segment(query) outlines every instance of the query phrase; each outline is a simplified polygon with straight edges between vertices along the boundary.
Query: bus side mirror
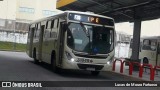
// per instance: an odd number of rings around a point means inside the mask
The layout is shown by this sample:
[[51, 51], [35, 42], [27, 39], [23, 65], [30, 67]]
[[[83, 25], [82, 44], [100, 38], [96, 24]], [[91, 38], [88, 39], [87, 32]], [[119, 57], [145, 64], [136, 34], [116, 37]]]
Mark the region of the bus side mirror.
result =
[[66, 31], [68, 26], [66, 22], [61, 22], [61, 29], [62, 27], [64, 31], [65, 30]]

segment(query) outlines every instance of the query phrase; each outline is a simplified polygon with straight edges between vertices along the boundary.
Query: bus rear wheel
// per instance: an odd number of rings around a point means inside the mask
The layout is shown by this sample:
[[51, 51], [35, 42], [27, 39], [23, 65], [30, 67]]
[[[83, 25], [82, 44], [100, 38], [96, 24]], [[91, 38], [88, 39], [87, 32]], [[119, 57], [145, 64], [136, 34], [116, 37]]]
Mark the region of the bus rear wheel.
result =
[[33, 50], [33, 55], [34, 63], [37, 64], [38, 64], [38, 60], [36, 58], [36, 49]]
[[56, 57], [55, 53], [52, 53], [51, 58], [51, 67], [54, 73], [55, 71], [57, 73], [58, 70], [56, 66]]
[[91, 74], [94, 76], [98, 76], [100, 72], [101, 71], [91, 71]]
[[149, 64], [149, 61], [147, 57], [144, 57], [143, 60], [144, 65], [145, 64]]

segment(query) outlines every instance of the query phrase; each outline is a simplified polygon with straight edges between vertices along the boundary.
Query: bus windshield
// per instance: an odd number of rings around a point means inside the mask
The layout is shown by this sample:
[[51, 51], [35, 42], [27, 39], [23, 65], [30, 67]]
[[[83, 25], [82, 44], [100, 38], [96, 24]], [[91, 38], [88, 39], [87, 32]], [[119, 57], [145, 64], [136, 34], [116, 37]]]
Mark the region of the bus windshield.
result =
[[106, 54], [112, 51], [114, 47], [114, 42], [113, 38], [114, 40], [113, 34], [114, 36], [114, 32], [113, 28], [110, 28], [101, 26], [89, 25], [77, 23], [70, 23], [68, 27], [67, 34], [67, 45], [72, 49], [76, 51], [83, 52], [91, 54]]

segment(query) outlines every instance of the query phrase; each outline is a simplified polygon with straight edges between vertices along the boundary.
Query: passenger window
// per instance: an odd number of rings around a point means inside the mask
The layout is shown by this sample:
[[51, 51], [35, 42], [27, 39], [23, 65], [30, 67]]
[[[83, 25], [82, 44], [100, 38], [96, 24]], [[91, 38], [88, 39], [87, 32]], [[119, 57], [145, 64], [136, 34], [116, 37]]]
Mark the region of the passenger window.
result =
[[56, 18], [54, 21], [54, 28], [57, 28], [57, 24], [58, 20]]
[[48, 21], [48, 24], [47, 29], [50, 29], [51, 27], [51, 21]]
[[50, 38], [51, 34], [50, 36], [51, 28], [52, 24], [51, 26], [52, 22], [50, 19], [48, 22], [47, 20], [45, 33], [44, 37], [46, 38]]
[[151, 50], [155, 51], [157, 46], [157, 44], [155, 40], [152, 40], [151, 43]]
[[51, 25], [51, 30], [54, 26], [54, 20], [52, 20]]
[[156, 40], [144, 40], [143, 43], [143, 50], [150, 50], [155, 51], [156, 50], [156, 46], [157, 46]]
[[52, 27], [51, 32], [50, 35], [51, 33], [51, 38], [57, 38], [57, 28], [58, 30], [57, 25], [58, 19], [56, 19], [51, 22], [55, 24], [51, 24], [53, 25], [53, 29]]
[[36, 37], [37, 38], [39, 38], [40, 32], [40, 27], [42, 26], [39, 24], [41, 23], [37, 24]]
[[144, 40], [143, 43], [143, 50], [151, 50], [150, 44], [150, 40]]

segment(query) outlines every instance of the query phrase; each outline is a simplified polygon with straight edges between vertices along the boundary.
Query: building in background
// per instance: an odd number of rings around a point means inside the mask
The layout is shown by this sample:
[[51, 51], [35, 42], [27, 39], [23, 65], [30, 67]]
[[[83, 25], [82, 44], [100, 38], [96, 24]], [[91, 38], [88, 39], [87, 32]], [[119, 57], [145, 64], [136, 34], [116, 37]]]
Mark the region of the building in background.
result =
[[126, 33], [118, 31], [116, 32], [117, 36], [117, 43], [124, 43], [129, 44], [130, 40], [132, 36], [133, 35], [130, 35]]
[[34, 20], [35, 20], [49, 16], [59, 13], [61, 11], [56, 10], [56, 0], [4, 0], [0, 2], [0, 7], [1, 5], [0, 12], [0, 41], [14, 42], [19, 43], [26, 43], [26, 41], [29, 23], [30, 22]]
[[31, 21], [39, 19], [45, 17], [53, 15], [58, 13], [60, 11], [56, 10], [56, 0], [3, 0], [5, 1], [1, 1], [0, 4], [1, 8], [0, 9], [0, 28], [1, 32], [2, 30], [9, 31], [13, 31], [11, 30], [15, 29], [15, 31], [21, 32], [25, 32], [27, 30], [28, 24]]

